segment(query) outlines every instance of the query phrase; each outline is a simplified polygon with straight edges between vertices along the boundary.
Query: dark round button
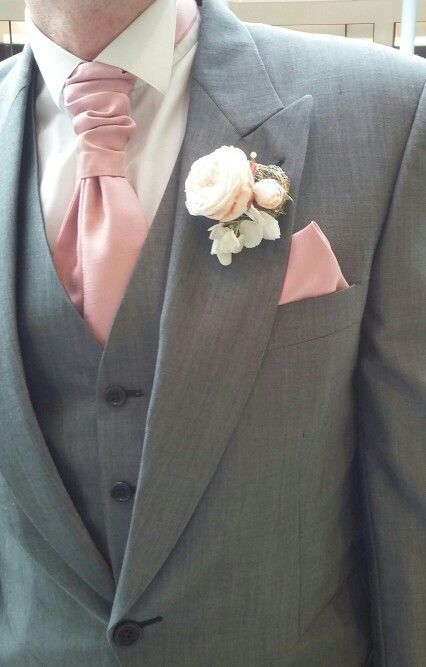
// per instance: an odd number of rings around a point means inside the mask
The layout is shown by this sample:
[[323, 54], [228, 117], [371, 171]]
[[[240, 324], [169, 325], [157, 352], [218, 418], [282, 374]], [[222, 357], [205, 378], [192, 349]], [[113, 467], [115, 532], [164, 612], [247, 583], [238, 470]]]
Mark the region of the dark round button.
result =
[[134, 621], [124, 621], [116, 626], [113, 633], [113, 641], [119, 646], [128, 646], [134, 644], [140, 637], [142, 633], [142, 629], [138, 623]]
[[105, 392], [105, 399], [110, 406], [116, 407], [120, 407], [125, 403], [127, 399], [127, 395], [125, 390], [122, 386], [118, 385], [109, 386]]
[[112, 486], [111, 491], [111, 495], [113, 499], [120, 502], [124, 502], [129, 500], [132, 496], [134, 492], [134, 487], [126, 482], [124, 481], [118, 481]]

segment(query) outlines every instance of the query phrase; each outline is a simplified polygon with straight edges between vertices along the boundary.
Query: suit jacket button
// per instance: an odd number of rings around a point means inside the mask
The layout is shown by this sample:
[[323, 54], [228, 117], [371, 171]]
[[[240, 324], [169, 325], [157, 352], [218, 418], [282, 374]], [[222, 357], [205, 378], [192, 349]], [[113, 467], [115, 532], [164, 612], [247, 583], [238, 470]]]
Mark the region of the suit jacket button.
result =
[[120, 407], [125, 403], [127, 399], [127, 395], [125, 390], [122, 386], [118, 385], [113, 385], [108, 387], [104, 395], [105, 399], [110, 406], [116, 407]]
[[124, 502], [129, 500], [132, 496], [134, 492], [134, 487], [126, 482], [124, 481], [118, 481], [112, 486], [111, 491], [111, 495], [113, 499], [119, 502]]
[[121, 646], [129, 646], [135, 643], [140, 637], [142, 633], [142, 629], [138, 623], [134, 621], [129, 620], [121, 623], [116, 626], [113, 633], [113, 640], [116, 645]]

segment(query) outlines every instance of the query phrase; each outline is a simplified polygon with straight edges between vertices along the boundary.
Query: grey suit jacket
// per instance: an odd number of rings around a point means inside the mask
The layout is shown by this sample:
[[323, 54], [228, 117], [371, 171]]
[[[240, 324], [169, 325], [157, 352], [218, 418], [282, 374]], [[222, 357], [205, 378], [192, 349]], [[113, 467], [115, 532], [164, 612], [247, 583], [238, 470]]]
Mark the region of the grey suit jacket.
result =
[[[161, 322], [160, 345], [132, 521], [118, 586], [76, 511], [51, 460], [29, 400], [16, 331], [15, 284], [16, 210], [25, 108], [33, 56], [29, 47], [0, 65], [0, 375], [3, 387], [0, 402], [0, 664], [6, 667], [115, 665], [155, 667], [364, 665], [422, 667], [426, 662], [425, 334], [426, 238], [426, 62], [380, 46], [241, 22], [216, 0], [204, 0], [199, 44], [192, 74], [191, 95], [172, 250]], [[224, 144], [256, 151], [260, 162], [280, 164], [291, 178], [294, 202], [280, 219], [282, 237], [236, 255], [231, 266], [222, 267], [210, 253], [206, 220], [187, 215], [182, 187], [192, 161]], [[278, 306], [292, 234], [314, 219], [327, 235], [350, 287], [336, 293]], [[116, 624], [126, 618], [141, 620], [162, 614], [163, 621], [145, 628], [141, 643], [117, 650], [110, 637]]]

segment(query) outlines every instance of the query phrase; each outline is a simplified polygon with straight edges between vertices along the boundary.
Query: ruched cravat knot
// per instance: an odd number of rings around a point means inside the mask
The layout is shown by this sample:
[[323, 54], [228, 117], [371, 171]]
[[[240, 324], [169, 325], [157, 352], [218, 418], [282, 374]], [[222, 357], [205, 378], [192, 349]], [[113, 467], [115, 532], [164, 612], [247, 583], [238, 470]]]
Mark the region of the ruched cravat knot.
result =
[[[67, 80], [64, 89], [64, 106], [71, 116], [77, 138], [76, 145], [77, 161], [76, 172], [77, 180], [75, 193], [67, 209], [53, 249], [53, 261], [58, 275], [68, 296], [98, 341], [105, 345], [118, 309], [149, 231], [149, 224], [138, 196], [127, 177], [125, 160], [127, 146], [135, 129], [135, 123], [131, 117], [131, 93], [137, 80], [136, 76], [115, 66], [92, 61], [79, 63]], [[177, 0], [175, 45], [185, 36], [199, 14], [194, 0]], [[147, 165], [145, 177], [152, 178], [152, 165]], [[144, 127], [138, 127], [139, 134], [146, 131]]]
[[70, 298], [99, 342], [104, 344], [142, 247], [149, 231], [149, 225], [135, 191], [126, 177], [126, 148], [136, 125], [129, 115], [131, 105], [129, 95], [135, 84], [136, 77], [116, 67], [92, 61], [81, 63], [67, 80], [64, 90], [64, 102], [71, 115], [77, 138], [77, 187], [66, 213], [53, 250], [53, 259], [58, 275]]
[[117, 67], [93, 61], [80, 63], [66, 82], [64, 90], [64, 104], [71, 114], [74, 130], [78, 136], [77, 145], [77, 177], [82, 178], [97, 176], [126, 176], [125, 165], [125, 149], [135, 129], [135, 123], [130, 116], [131, 105], [129, 96], [134, 87], [136, 80], [135, 76]]

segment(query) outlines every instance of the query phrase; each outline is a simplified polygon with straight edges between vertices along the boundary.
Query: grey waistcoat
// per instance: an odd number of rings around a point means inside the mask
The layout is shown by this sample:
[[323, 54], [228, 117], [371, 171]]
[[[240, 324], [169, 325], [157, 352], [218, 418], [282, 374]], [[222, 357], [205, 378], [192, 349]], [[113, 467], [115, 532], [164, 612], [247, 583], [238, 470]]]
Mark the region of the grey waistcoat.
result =
[[[94, 540], [111, 566], [117, 580], [126, 542], [133, 501], [117, 502], [111, 498], [111, 488], [119, 479], [136, 486], [148, 404], [153, 380], [158, 343], [159, 324], [172, 236], [180, 157], [177, 161], [145, 245], [140, 255], [115, 319], [105, 348], [99, 344], [69, 298], [56, 272], [45, 235], [39, 194], [33, 93], [28, 107], [25, 145], [27, 149], [20, 184], [17, 305], [19, 335], [28, 387], [37, 418], [55, 464], [71, 497]], [[105, 391], [113, 385], [142, 390], [143, 397], [128, 397], [123, 405], [114, 408], [105, 398]]]

